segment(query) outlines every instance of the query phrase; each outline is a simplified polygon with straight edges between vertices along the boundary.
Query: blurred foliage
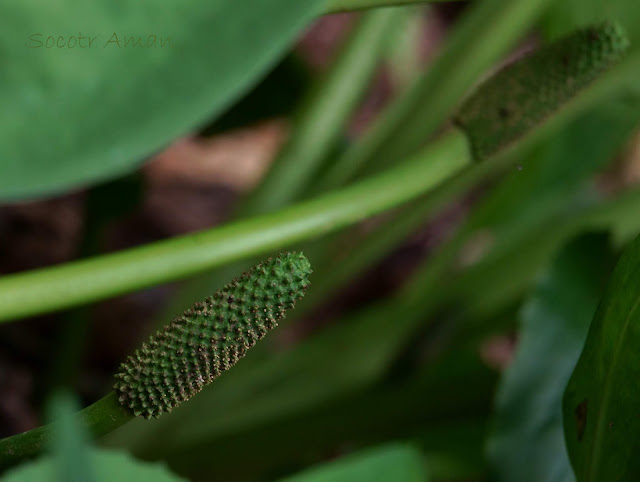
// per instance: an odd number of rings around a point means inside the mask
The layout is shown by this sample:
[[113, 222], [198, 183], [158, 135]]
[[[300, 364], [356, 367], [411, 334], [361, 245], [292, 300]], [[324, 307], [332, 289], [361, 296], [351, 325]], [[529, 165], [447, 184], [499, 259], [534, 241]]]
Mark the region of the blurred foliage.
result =
[[409, 446], [395, 445], [390, 445], [372, 449], [346, 457], [337, 461], [325, 464], [317, 468], [310, 469], [301, 474], [284, 479], [283, 482], [349, 482], [357, 480], [369, 481], [428, 482], [428, 478], [424, 469], [421, 453]]

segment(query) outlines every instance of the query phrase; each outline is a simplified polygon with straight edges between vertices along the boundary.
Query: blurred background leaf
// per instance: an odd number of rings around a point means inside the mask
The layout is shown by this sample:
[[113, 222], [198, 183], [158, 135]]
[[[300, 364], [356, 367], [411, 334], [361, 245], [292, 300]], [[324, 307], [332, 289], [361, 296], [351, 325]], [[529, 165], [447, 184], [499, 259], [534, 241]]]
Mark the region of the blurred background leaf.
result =
[[603, 286], [612, 266], [607, 233], [584, 235], [572, 241], [560, 251], [546, 273], [541, 277], [531, 297], [522, 308], [518, 344], [513, 360], [503, 376], [497, 395], [496, 410], [492, 432], [488, 442], [488, 451], [494, 471], [502, 481], [568, 482], [575, 480], [565, 447], [562, 423], [562, 397], [564, 389], [580, 353]]
[[306, 471], [300, 474], [286, 478], [281, 482], [349, 482], [358, 480], [376, 482], [426, 482], [430, 480], [426, 472], [423, 459], [419, 451], [412, 447], [398, 444], [394, 445], [390, 444], [383, 446], [357, 453]]

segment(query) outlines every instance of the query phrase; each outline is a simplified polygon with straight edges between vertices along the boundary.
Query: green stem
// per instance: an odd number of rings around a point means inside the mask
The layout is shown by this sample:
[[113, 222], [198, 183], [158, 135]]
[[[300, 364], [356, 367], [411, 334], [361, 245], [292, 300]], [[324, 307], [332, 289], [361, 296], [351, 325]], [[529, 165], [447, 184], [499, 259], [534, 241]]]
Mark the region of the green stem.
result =
[[368, 9], [392, 6], [404, 6], [417, 4], [438, 3], [456, 1], [458, 0], [333, 0], [326, 11], [327, 14], [351, 11]]
[[299, 197], [323, 160], [328, 156], [341, 136], [352, 113], [369, 85], [371, 77], [387, 45], [388, 36], [402, 17], [397, 9], [385, 9], [364, 14], [347, 39], [327, 75], [320, 78], [304, 101], [293, 124], [293, 131], [288, 141], [260, 184], [241, 205], [236, 214], [242, 217], [272, 211]]
[[302, 240], [334, 231], [406, 202], [433, 188], [472, 162], [466, 135], [455, 128], [419, 155], [394, 169], [341, 190], [273, 213], [229, 224], [222, 227], [68, 264], [6, 276], [0, 279], [0, 320], [9, 320], [91, 302], [189, 276], [229, 262], [272, 251]]
[[[118, 402], [115, 392], [110, 392], [109, 394], [76, 414], [77, 419], [95, 439], [112, 431], [135, 418], [133, 414]], [[17, 464], [23, 460], [34, 457], [47, 449], [56, 429], [56, 422], [38, 428], [0, 440], [0, 470], [8, 468]]]

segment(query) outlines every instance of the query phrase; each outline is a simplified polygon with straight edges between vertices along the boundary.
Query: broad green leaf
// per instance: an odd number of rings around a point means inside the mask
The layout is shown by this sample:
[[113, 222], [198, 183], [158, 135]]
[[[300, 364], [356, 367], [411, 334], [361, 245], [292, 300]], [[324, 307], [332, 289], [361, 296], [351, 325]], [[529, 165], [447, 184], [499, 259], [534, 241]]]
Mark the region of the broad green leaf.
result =
[[179, 2], [104, 0], [91, 2], [28, 0], [4, 1], [0, 12], [4, 27], [0, 33], [0, 49], [3, 59], [3, 71], [0, 80], [0, 200], [24, 199], [52, 193], [122, 174], [133, 169], [147, 156], [216, 115], [248, 87], [277, 57], [324, 4], [327, 0], [253, 0], [250, 5], [240, 6], [236, 0], [186, 0]]
[[584, 348], [566, 389], [563, 402], [565, 437], [569, 454], [578, 482], [625, 481], [640, 480], [640, 386], [640, 350], [640, 236], [626, 248], [617, 264], [590, 328]]
[[296, 475], [282, 480], [282, 482], [350, 482], [357, 481], [380, 482], [424, 482], [428, 480], [422, 457], [419, 451], [410, 446], [401, 444], [390, 444], [347, 456], [333, 462], [329, 462]]
[[497, 396], [497, 405], [493, 430], [488, 443], [488, 450], [494, 471], [500, 480], [526, 482], [568, 482], [574, 479], [564, 443], [562, 423], [562, 394], [582, 348], [601, 291], [602, 281], [609, 272], [609, 262], [607, 236], [603, 234], [590, 234], [576, 239], [564, 248], [538, 283], [532, 296], [522, 310], [518, 346], [515, 357], [503, 377]]
[[[126, 454], [114, 451], [91, 448], [89, 452], [89, 461], [95, 477], [92, 481], [99, 482], [122, 482], [126, 481], [143, 482], [176, 482], [185, 481], [185, 479], [172, 474], [162, 465], [158, 463], [141, 462]], [[47, 456], [26, 464], [10, 471], [0, 480], [4, 482], [68, 482], [72, 479], [59, 478], [55, 460], [51, 457]], [[87, 479], [73, 479], [88, 482]]]

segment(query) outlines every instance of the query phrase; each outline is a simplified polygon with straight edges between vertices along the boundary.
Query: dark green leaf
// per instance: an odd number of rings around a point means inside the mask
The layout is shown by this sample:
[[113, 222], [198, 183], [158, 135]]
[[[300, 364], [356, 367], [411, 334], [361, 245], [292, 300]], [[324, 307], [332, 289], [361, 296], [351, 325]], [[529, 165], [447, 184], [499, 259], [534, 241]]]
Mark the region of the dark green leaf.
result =
[[398, 444], [392, 444], [357, 453], [320, 466], [283, 480], [282, 482], [349, 482], [358, 481], [381, 482], [424, 482], [428, 480], [420, 452], [410, 446]]
[[640, 480], [640, 388], [638, 382], [640, 378], [640, 292], [640, 236], [624, 252], [614, 271], [605, 294], [599, 305], [580, 358], [566, 389], [563, 402], [565, 437], [572, 464], [579, 482], [626, 481]]
[[4, 66], [0, 84], [0, 199], [5, 200], [33, 197], [108, 178], [131, 170], [145, 157], [164, 146], [173, 139], [194, 129], [226, 107], [266, 69], [324, 4], [323, 0], [255, 0], [245, 8], [239, 8], [235, 0], [186, 0], [179, 3], [161, 3], [149, 0], [132, 1], [118, 0], [79, 3], [69, 0], [52, 3], [40, 0], [14, 1], [4, 3], [0, 13], [4, 26], [0, 34], [0, 48]]
[[489, 441], [489, 454], [495, 471], [501, 480], [525, 482], [562, 482], [574, 480], [564, 443], [562, 424], [562, 394], [583, 345], [601, 290], [601, 281], [609, 272], [607, 235], [585, 235], [570, 243], [558, 256], [538, 284], [532, 297], [523, 309], [518, 348], [514, 360], [504, 375], [498, 394], [494, 429]]

